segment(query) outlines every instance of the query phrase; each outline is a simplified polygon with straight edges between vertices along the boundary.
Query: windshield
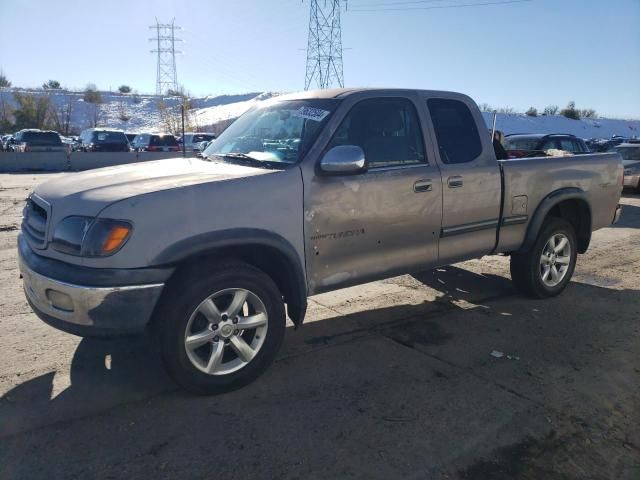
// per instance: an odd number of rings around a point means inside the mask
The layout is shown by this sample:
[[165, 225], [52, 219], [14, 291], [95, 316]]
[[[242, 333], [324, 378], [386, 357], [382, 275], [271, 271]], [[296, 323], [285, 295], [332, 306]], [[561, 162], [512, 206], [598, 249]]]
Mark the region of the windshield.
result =
[[336, 107], [339, 101], [334, 99], [310, 99], [308, 100], [284, 101], [251, 110], [238, 119], [207, 147], [204, 154], [207, 158], [212, 156], [245, 157], [255, 161], [296, 164], [315, 139], [318, 133]]
[[616, 147], [616, 151], [620, 154], [623, 160], [640, 160], [640, 146], [636, 147]]

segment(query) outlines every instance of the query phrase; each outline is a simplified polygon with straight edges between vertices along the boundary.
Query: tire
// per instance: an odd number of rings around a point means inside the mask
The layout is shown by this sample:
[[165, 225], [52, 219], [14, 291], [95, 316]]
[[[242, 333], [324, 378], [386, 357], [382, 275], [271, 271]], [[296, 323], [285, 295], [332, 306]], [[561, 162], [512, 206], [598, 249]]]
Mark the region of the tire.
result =
[[[236, 261], [195, 267], [177, 277], [168, 286], [169, 290], [162, 300], [152, 327], [154, 340], [159, 348], [162, 361], [175, 382], [185, 389], [198, 394], [209, 395], [237, 389], [253, 381], [263, 373], [275, 358], [284, 337], [286, 316], [282, 295], [273, 280], [262, 271], [246, 263]], [[236, 306], [243, 301], [239, 311]]]
[[[573, 226], [565, 220], [557, 217], [549, 217], [544, 223], [533, 246], [528, 252], [511, 254], [510, 271], [515, 288], [520, 292], [530, 297], [539, 299], [552, 297], [561, 293], [567, 286], [573, 274], [577, 258], [577, 245], [576, 236]], [[563, 239], [566, 239], [566, 243], [562, 243], [563, 247], [553, 256], [548, 255], [554, 248], [560, 247]]]

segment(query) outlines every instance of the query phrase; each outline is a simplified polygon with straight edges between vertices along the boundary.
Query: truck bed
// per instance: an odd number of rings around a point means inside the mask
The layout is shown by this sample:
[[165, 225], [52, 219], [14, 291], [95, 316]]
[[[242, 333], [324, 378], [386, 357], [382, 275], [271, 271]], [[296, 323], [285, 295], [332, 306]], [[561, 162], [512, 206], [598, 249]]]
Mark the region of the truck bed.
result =
[[546, 196], [561, 189], [576, 188], [585, 192], [592, 207], [592, 220], [591, 231], [607, 226], [611, 223], [622, 186], [622, 164], [618, 153], [603, 153], [560, 157], [532, 157], [498, 161], [503, 177], [503, 219], [507, 217], [518, 217], [523, 220], [519, 223], [505, 225], [503, 220], [496, 252], [510, 252], [521, 247], [535, 210]]

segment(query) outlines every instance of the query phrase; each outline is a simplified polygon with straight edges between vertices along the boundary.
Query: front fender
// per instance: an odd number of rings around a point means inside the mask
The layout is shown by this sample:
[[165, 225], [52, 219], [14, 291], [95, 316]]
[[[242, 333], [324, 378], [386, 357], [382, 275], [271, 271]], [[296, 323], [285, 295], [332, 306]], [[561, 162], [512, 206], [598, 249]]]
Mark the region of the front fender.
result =
[[200, 256], [209, 256], [214, 255], [218, 252], [242, 249], [246, 251], [258, 251], [262, 248], [267, 248], [269, 252], [277, 253], [286, 263], [283, 270], [279, 270], [272, 276], [283, 292], [287, 306], [287, 313], [296, 326], [302, 323], [306, 312], [307, 304], [307, 286], [305, 270], [299, 254], [290, 242], [276, 233], [260, 229], [244, 228], [235, 228], [221, 231], [208, 232], [183, 239], [165, 248], [153, 259], [152, 264], [157, 265], [177, 265]]

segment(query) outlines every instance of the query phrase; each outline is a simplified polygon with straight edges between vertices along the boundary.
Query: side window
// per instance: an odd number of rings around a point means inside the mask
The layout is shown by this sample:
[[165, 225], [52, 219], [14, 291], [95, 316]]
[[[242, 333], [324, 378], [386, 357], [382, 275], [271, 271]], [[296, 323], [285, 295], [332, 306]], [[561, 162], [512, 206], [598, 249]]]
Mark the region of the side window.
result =
[[576, 151], [580, 151], [575, 149], [577, 148], [576, 147], [573, 140], [569, 138], [561, 138], [559, 144], [560, 142], [560, 149], [566, 151], [572, 152]]
[[584, 143], [578, 140], [574, 139], [575, 140], [572, 140], [574, 148], [573, 152], [580, 153], [585, 153], [588, 151], [587, 150]]
[[421, 130], [414, 105], [407, 99], [379, 99], [365, 100], [355, 105], [347, 115], [334, 135], [329, 147], [341, 145], [354, 145], [359, 146], [363, 149], [369, 168], [412, 165], [426, 163], [425, 149]]
[[442, 161], [447, 164], [459, 164], [471, 162], [477, 158], [482, 152], [482, 146], [476, 123], [468, 107], [462, 102], [457, 100], [432, 98], [427, 103], [434, 128]]
[[544, 150], [544, 151], [552, 149], [560, 149], [560, 147], [558, 143], [555, 139], [546, 139], [542, 144], [540, 148], [540, 150]]

